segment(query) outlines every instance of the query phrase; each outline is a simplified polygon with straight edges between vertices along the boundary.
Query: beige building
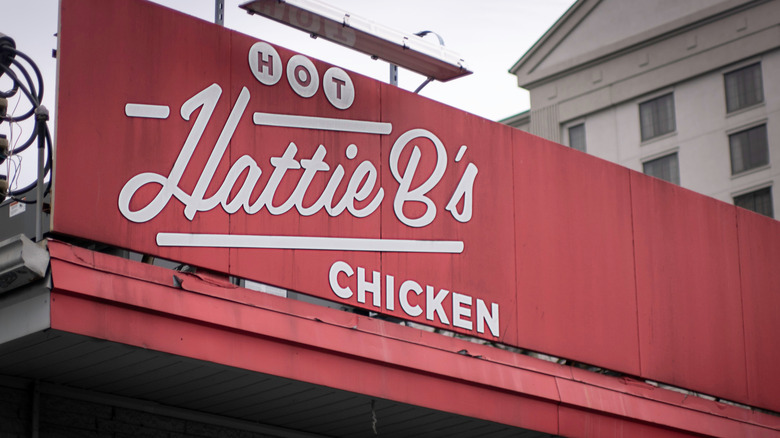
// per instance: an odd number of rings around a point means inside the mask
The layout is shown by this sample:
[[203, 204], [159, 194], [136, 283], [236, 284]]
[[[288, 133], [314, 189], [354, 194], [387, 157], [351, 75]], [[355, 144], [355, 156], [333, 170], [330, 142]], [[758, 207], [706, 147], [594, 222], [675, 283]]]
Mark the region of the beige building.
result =
[[780, 202], [780, 87], [780, 0], [761, 1], [733, 0], [578, 0], [509, 71], [517, 76], [519, 86], [530, 91], [531, 109], [502, 122], [610, 161], [673, 182], [684, 187], [773, 217]]

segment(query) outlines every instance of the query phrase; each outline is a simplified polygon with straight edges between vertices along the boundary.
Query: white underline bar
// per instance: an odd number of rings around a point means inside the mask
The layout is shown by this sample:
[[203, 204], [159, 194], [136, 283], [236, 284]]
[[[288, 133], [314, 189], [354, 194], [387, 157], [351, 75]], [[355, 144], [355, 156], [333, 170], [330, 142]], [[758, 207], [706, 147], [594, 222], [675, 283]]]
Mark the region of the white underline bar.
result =
[[126, 116], [131, 117], [162, 119], [166, 119], [170, 115], [170, 110], [168, 106], [162, 105], [138, 104], [128, 103], [125, 107], [125, 112]]
[[165, 247], [193, 247], [226, 248], [286, 249], [349, 251], [386, 252], [421, 253], [448, 253], [452, 254], [463, 253], [464, 243], [459, 241], [415, 240], [389, 239], [345, 238], [290, 236], [247, 235], [205, 234], [175, 233], [158, 233], [156, 239], [157, 245]]
[[253, 120], [255, 125], [259, 125], [307, 129], [337, 131], [361, 133], [386, 135], [391, 133], [393, 124], [384, 122], [377, 122], [358, 120], [328, 118], [257, 112], [253, 114]]

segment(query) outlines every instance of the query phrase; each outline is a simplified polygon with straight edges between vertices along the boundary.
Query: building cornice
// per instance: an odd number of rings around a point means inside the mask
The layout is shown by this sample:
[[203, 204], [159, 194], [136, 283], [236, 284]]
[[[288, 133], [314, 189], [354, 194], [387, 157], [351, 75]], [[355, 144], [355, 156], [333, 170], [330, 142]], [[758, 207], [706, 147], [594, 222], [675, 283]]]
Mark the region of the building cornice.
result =
[[[582, 8], [589, 0], [577, 0], [540, 38], [526, 52], [509, 70], [510, 73], [515, 74], [538, 53], [542, 51], [543, 55], [542, 59], [575, 27], [600, 0], [597, 0], [586, 8]], [[545, 47], [552, 44], [551, 49]], [[577, 18], [573, 18], [576, 14]]]
[[[696, 12], [612, 44], [601, 47], [592, 51], [571, 57], [562, 62], [540, 70], [539, 66], [556, 48], [566, 35], [555, 38], [552, 34], [562, 32], [564, 26], [558, 24], [569, 18], [565, 15], [533, 48], [534, 53], [529, 52], [520, 59], [510, 71], [518, 77], [518, 85], [528, 90], [560, 78], [642, 49], [658, 44], [681, 34], [720, 20], [767, 2], [772, 0], [730, 0]], [[570, 33], [580, 22], [586, 18], [587, 14], [580, 14], [579, 19], [568, 24], [564, 33]], [[587, 9], [588, 14], [596, 5], [595, 4]]]

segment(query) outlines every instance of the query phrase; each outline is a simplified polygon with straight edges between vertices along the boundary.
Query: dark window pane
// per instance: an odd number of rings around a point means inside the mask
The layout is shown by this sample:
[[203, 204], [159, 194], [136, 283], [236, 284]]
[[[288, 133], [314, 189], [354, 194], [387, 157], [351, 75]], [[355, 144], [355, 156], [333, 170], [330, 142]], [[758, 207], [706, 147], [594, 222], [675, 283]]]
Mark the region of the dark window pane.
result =
[[643, 170], [645, 174], [679, 185], [680, 181], [678, 159], [677, 152], [660, 158], [643, 163]]
[[767, 187], [753, 192], [738, 196], [734, 198], [734, 204], [738, 206], [758, 213], [769, 217], [773, 217], [773, 205], [772, 200], [771, 187]]
[[641, 139], [643, 141], [671, 132], [675, 131], [676, 127], [673, 94], [668, 94], [640, 104], [639, 106], [640, 114], [640, 119]]
[[766, 125], [762, 125], [730, 135], [729, 138], [732, 170], [732, 174], [736, 174], [751, 169], [765, 165], [769, 163], [768, 150], [768, 145]]
[[574, 126], [573, 126], [568, 129], [569, 137], [569, 146], [574, 149], [585, 152], [586, 148], [585, 133], [585, 128], [584, 124], [579, 124]]
[[763, 93], [761, 69], [760, 62], [723, 75], [724, 76], [726, 93], [727, 112], [731, 112], [763, 102]]

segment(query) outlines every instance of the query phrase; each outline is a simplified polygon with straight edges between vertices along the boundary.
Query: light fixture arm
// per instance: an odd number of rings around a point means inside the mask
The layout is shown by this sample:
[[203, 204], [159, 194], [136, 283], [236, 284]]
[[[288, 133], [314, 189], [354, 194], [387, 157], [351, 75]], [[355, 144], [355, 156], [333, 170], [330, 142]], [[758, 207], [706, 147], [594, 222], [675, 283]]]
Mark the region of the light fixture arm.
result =
[[414, 94], [419, 94], [420, 91], [427, 85], [434, 80], [433, 78], [429, 77], [414, 91]]
[[435, 35], [438, 39], [439, 43], [441, 46], [445, 46], [445, 44], [443, 38], [437, 33], [433, 31], [426, 30], [415, 33], [414, 35], [421, 37], [423, 37], [429, 33]]
[[[419, 37], [423, 37], [428, 34], [434, 34], [438, 39], [440, 46], [444, 47], [445, 45], [443, 38], [437, 33], [429, 30], [425, 30], [413, 34]], [[414, 92], [414, 94], [418, 94], [424, 87], [435, 79], [432, 77], [428, 77]], [[396, 78], [396, 84], [397, 82], [397, 76]]]

